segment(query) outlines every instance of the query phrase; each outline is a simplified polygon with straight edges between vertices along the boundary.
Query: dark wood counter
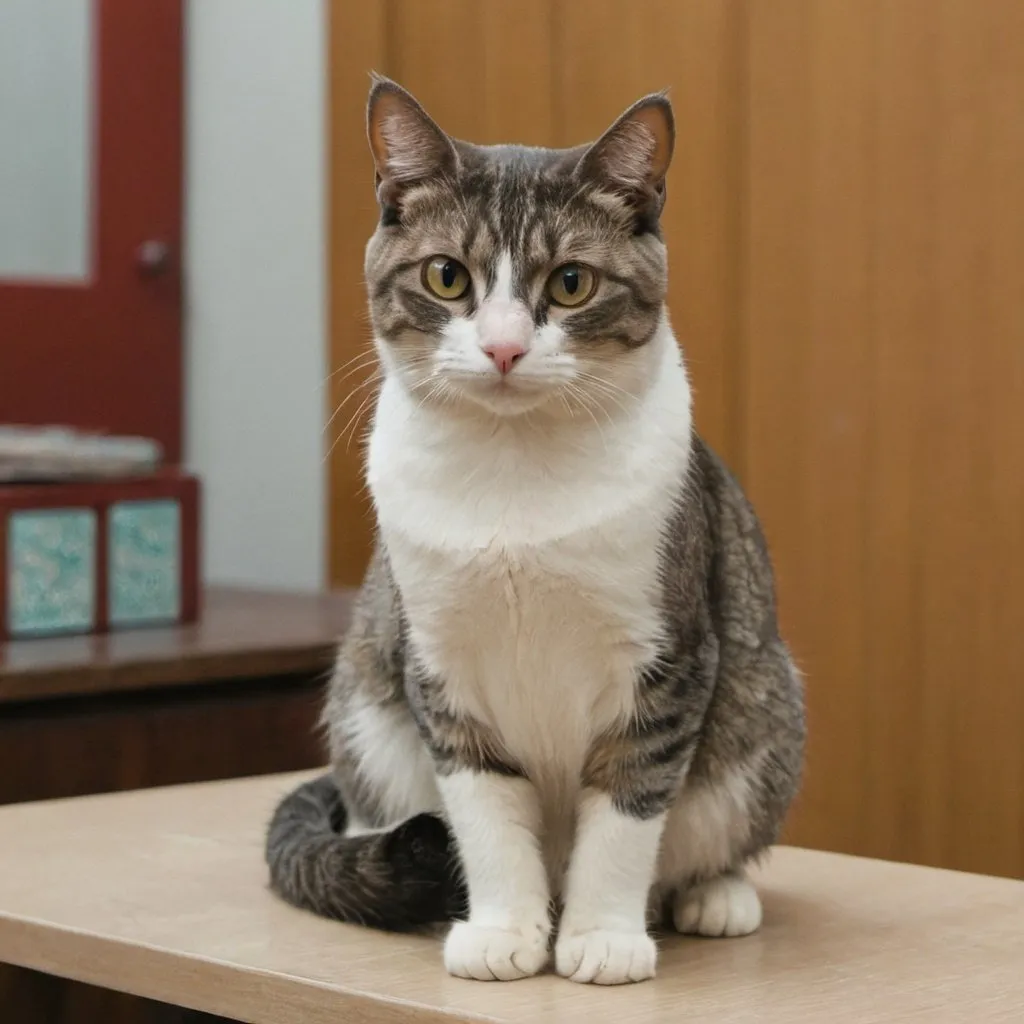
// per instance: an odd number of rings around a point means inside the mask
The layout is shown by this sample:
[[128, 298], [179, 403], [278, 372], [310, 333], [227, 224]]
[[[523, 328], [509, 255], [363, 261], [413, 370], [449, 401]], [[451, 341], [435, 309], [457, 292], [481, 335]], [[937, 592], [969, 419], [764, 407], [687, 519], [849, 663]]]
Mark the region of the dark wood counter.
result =
[[205, 593], [201, 621], [192, 626], [121, 631], [102, 635], [22, 640], [0, 644], [0, 703], [183, 686], [235, 679], [321, 672], [329, 665], [338, 636], [348, 621], [350, 595], [346, 593], [319, 595], [263, 592], [228, 588], [212, 588]]
[[25, 640], [0, 645], [0, 804], [293, 770], [322, 764], [324, 753], [316, 722], [337, 639], [348, 621], [350, 598], [347, 594], [309, 595], [214, 589], [207, 593], [201, 621], [196, 625], [78, 637]]

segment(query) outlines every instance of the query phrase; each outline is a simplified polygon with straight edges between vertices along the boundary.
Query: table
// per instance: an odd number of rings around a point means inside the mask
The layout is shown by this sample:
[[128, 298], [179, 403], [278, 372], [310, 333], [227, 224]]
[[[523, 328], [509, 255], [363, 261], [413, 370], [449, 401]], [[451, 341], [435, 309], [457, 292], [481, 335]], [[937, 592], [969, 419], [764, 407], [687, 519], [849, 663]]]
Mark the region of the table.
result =
[[1024, 883], [780, 847], [758, 874], [767, 915], [761, 933], [735, 941], [666, 937], [657, 980], [616, 990], [577, 986], [551, 975], [503, 985], [462, 981], [443, 974], [437, 937], [385, 935], [316, 918], [282, 904], [267, 889], [262, 854], [263, 830], [274, 803], [306, 774], [291, 774], [0, 808], [0, 960], [256, 1024], [345, 1024], [469, 1021], [608, 1024], [734, 1022], [832, 1024], [881, 1022], [1017, 1022], [1024, 1019]]
[[[218, 587], [205, 592], [202, 619], [194, 625], [121, 631], [106, 635], [37, 639], [0, 644], [0, 804], [292, 770], [320, 764], [325, 752], [316, 724], [337, 640], [350, 618], [351, 594], [297, 594]], [[18, 1024], [181, 1024], [181, 1018], [112, 994], [0, 967], [0, 1019]]]

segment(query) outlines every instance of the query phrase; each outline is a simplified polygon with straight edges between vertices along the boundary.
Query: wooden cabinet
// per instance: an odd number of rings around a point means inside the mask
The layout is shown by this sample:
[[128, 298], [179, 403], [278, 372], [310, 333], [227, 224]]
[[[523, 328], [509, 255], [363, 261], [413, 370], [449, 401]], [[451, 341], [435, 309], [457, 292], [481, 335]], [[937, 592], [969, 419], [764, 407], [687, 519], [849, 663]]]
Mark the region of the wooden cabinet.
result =
[[[694, 379], [698, 425], [741, 475], [764, 519], [777, 565], [783, 622], [807, 678], [811, 734], [806, 788], [788, 831], [790, 840], [813, 846], [1008, 875], [1024, 874], [1024, 500], [1024, 8], [1017, 0], [643, 0], [593, 0], [584, 10], [543, 0], [501, 5], [460, 0], [393, 1], [332, 7], [332, 360], [337, 367], [368, 349], [361, 276], [362, 248], [376, 218], [362, 124], [368, 68], [375, 67], [411, 87], [448, 130], [477, 139], [569, 145], [593, 136], [639, 93], [669, 87], [680, 132], [665, 219], [671, 257], [670, 310]], [[342, 439], [332, 454], [332, 578], [339, 583], [359, 579], [371, 526], [359, 476], [360, 445]], [[335, 379], [333, 399], [349, 403], [334, 425], [344, 425], [367, 395], [342, 372]]]

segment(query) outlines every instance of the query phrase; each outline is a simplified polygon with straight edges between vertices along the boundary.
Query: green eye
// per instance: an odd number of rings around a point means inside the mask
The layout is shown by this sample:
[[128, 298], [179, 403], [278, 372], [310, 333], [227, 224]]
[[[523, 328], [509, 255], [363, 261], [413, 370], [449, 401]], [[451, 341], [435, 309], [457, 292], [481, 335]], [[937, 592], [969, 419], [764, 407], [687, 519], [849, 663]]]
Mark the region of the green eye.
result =
[[423, 267], [422, 279], [425, 287], [439, 298], [446, 300], [455, 300], [464, 296], [470, 286], [470, 277], [466, 268], [458, 261], [445, 256], [434, 256], [427, 260]]
[[590, 268], [576, 263], [568, 263], [556, 269], [550, 276], [547, 283], [547, 292], [552, 301], [558, 305], [566, 307], [579, 306], [590, 298], [596, 285], [596, 276]]

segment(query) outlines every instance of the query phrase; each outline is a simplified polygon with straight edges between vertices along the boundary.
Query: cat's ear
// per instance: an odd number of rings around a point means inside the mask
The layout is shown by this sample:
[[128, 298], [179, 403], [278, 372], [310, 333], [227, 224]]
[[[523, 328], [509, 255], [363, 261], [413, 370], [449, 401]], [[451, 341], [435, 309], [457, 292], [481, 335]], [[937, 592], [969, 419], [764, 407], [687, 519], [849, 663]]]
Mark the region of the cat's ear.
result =
[[369, 143], [375, 165], [378, 197], [382, 205], [396, 205], [403, 189], [410, 185], [453, 170], [457, 161], [457, 155], [452, 141], [431, 118], [411, 94], [389, 79], [374, 74], [367, 109], [367, 126]]
[[665, 93], [655, 93], [642, 98], [623, 113], [601, 137], [586, 150], [579, 163], [577, 173], [597, 182], [600, 186], [624, 197], [640, 206], [655, 206], [655, 213], [659, 212], [665, 196], [665, 180], [673, 154], [675, 131], [671, 105]]

